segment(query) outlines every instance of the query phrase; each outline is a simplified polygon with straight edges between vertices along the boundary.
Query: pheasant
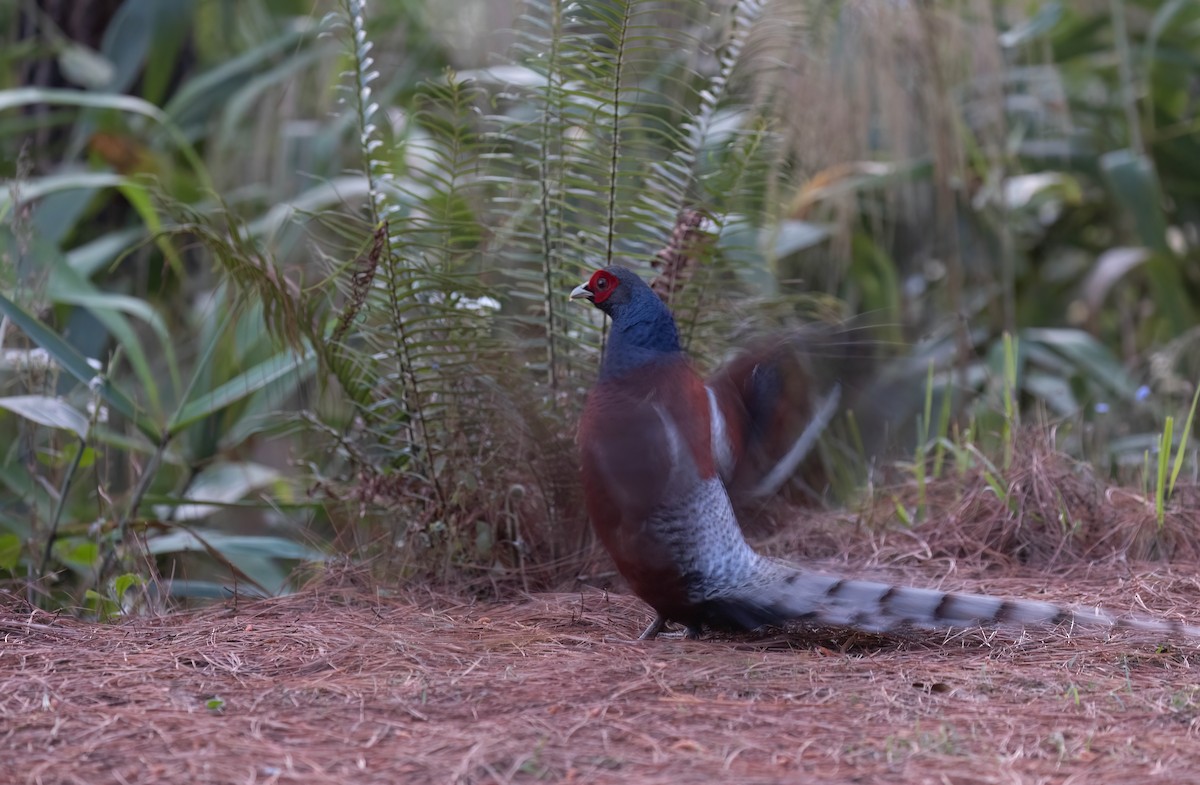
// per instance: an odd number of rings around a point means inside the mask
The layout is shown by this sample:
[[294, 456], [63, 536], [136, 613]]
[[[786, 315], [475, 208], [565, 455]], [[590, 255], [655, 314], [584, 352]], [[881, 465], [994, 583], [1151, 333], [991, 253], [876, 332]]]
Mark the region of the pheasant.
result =
[[[588, 396], [578, 431], [585, 502], [594, 529], [633, 592], [657, 612], [641, 639], [654, 638], [669, 621], [684, 625], [687, 637], [696, 639], [704, 629], [739, 631], [803, 620], [880, 632], [907, 624], [922, 626], [973, 626], [981, 624], [1051, 625], [1064, 624], [1134, 628], [1200, 639], [1200, 628], [1172, 621], [1119, 616], [1098, 610], [1070, 610], [1044, 602], [952, 593], [856, 580], [818, 573], [756, 553], [742, 535], [726, 485], [737, 468], [746, 435], [763, 424], [755, 422], [771, 392], [770, 368], [724, 369], [707, 385], [682, 350], [672, 313], [636, 273], [618, 265], [599, 270], [571, 292], [571, 299], [588, 299], [611, 319], [612, 326], [597, 382]], [[793, 467], [831, 417], [837, 399], [835, 389], [813, 413], [813, 421], [780, 464]], [[770, 492], [775, 478], [758, 489]]]

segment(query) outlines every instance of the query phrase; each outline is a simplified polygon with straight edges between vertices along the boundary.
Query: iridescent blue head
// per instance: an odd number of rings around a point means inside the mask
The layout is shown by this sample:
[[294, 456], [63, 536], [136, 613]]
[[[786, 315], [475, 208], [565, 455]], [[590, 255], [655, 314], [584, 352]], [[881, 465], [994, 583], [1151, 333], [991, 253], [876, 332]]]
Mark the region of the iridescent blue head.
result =
[[651, 363], [679, 356], [681, 352], [677, 330], [673, 317], [665, 304], [636, 273], [624, 267], [611, 266], [594, 272], [588, 282], [577, 287], [571, 292], [570, 299], [587, 299], [612, 319], [612, 328], [601, 369], [601, 378], [621, 375]]

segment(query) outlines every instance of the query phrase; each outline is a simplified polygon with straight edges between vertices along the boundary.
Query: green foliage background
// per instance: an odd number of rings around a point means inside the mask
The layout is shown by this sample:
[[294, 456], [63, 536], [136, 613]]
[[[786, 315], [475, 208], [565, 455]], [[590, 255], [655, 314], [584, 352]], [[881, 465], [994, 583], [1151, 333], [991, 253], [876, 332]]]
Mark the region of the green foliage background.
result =
[[672, 304], [697, 360], [710, 368], [750, 333], [819, 319], [865, 319], [886, 349], [877, 384], [824, 448], [830, 503], [850, 503], [877, 466], [854, 437], [855, 417], [868, 413], [895, 435], [922, 483], [933, 446], [953, 438], [1002, 474], [1021, 418], [1055, 427], [1059, 446], [1123, 481], [1152, 485], [1157, 456], [1177, 451], [1173, 480], [1196, 474], [1191, 444], [1200, 232], [1200, 129], [1193, 92], [1200, 77], [1200, 6], [1193, 2], [767, 2], [763, 0], [528, 0], [517, 15], [496, 0], [359, 2], [91, 0], [58, 17], [32, 1], [0, 4], [0, 245], [3, 327], [0, 403], [0, 570], [33, 602], [117, 613], [174, 598], [286, 590], [293, 565], [343, 554], [374, 561], [392, 577], [509, 579], [542, 586], [568, 578], [590, 542], [575, 483], [573, 426], [603, 346], [603, 322], [564, 295], [593, 268], [618, 261], [646, 270], [686, 208], [709, 215], [713, 249]]

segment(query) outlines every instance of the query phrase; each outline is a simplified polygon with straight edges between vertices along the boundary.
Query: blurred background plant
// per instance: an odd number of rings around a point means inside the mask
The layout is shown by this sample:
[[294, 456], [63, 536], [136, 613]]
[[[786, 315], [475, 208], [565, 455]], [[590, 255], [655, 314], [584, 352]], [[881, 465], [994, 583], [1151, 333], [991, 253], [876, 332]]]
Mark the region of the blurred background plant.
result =
[[[868, 325], [878, 370], [823, 445], [807, 499], [858, 505], [886, 481], [921, 489], [909, 505], [897, 495], [892, 523], [910, 525], [926, 514], [925, 482], [974, 466], [1009, 508], [1019, 430], [1032, 424], [1055, 433], [1054, 444], [1105, 477], [1141, 488], [1160, 531], [1189, 524], [1170, 498], [1178, 479], [1192, 484], [1200, 230], [1200, 5], [1179, 0], [910, 3], [627, 0], [588, 2], [468, 0], [161, 2], [154, 0], [11, 0], [0, 5], [0, 270], [0, 429], [9, 445], [0, 464], [0, 570], [31, 602], [113, 615], [181, 598], [286, 591], [293, 566], [343, 555], [370, 561], [391, 577], [539, 587], [571, 581], [592, 557], [575, 481], [573, 426], [604, 342], [599, 314], [564, 297], [593, 268], [618, 261], [646, 270], [686, 214], [706, 217], [694, 267], [669, 295], [691, 350], [709, 368], [750, 335], [818, 320]], [[908, 457], [896, 479], [872, 453], [890, 444]], [[864, 447], [863, 432], [889, 435]]]

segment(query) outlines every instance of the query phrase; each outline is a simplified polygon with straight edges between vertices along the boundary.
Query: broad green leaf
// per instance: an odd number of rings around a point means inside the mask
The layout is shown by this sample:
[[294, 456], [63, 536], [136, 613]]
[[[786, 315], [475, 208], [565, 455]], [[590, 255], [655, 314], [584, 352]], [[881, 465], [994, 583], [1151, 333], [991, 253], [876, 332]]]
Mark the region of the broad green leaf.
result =
[[200, 537], [183, 528], [169, 533], [147, 539], [146, 544], [149, 552], [156, 555], [171, 553], [206, 551], [205, 542], [227, 556], [244, 555], [275, 559], [323, 561], [328, 557], [322, 552], [297, 541], [281, 537], [257, 535], [241, 535], [210, 531], [203, 532], [203, 543]]
[[109, 380], [101, 378], [88, 360], [49, 328], [5, 296], [0, 295], [0, 310], [33, 341], [44, 350], [63, 368], [81, 383], [93, 388], [98, 395], [115, 409], [135, 423], [140, 430], [156, 443], [161, 441], [161, 430], [142, 413], [132, 399]]
[[125, 5], [140, 2], [150, 6], [154, 13], [154, 24], [150, 33], [151, 43], [140, 79], [141, 96], [160, 106], [165, 100], [174, 78], [173, 72], [178, 66], [184, 46], [192, 32], [194, 21], [195, 0], [176, 0], [166, 4], [158, 0], [126, 0]]
[[1082, 61], [1090, 69], [1094, 69], [1094, 65], [1088, 60], [1095, 57], [1108, 58], [1113, 56], [1113, 47], [1111, 39], [1111, 16], [1106, 13], [1083, 15], [1072, 13], [1067, 15], [1052, 31], [1048, 41], [1052, 46], [1052, 57], [1061, 64], [1076, 65], [1076, 61]]
[[1133, 220], [1143, 245], [1159, 253], [1169, 253], [1166, 238], [1167, 220], [1161, 208], [1162, 194], [1152, 160], [1129, 149], [1123, 149], [1104, 154], [1100, 160], [1100, 165], [1113, 198]]
[[66, 80], [77, 86], [93, 90], [105, 89], [111, 82], [115, 71], [113, 64], [97, 51], [76, 42], [71, 42], [60, 51], [58, 61], [61, 72]]
[[[44, 243], [48, 251], [40, 251], [37, 255], [48, 258], [61, 255], [61, 248], [66, 245], [79, 224], [105, 195], [103, 189], [89, 187], [69, 188], [45, 194], [32, 203], [32, 228], [35, 246]], [[30, 205], [22, 196], [18, 185], [16, 201]], [[65, 166], [62, 173], [78, 171]]]
[[138, 318], [152, 328], [161, 340], [167, 343], [170, 339], [165, 323], [152, 306], [145, 301], [131, 296], [101, 291], [82, 279], [75, 276], [73, 272], [65, 275], [57, 274], [50, 279], [46, 293], [51, 300], [58, 303], [76, 305], [92, 310], [102, 310], [122, 312]]
[[[33, 524], [35, 520], [33, 516], [18, 505], [14, 505], [8, 510], [0, 508], [0, 531], [5, 531], [13, 534], [26, 543], [33, 534]], [[3, 478], [3, 469], [0, 469], [0, 487], [9, 485]]]
[[303, 356], [289, 351], [285, 351], [230, 380], [217, 388], [190, 401], [179, 411], [169, 424], [168, 432], [173, 434], [202, 419], [246, 398], [285, 376], [292, 373], [307, 375], [315, 368], [315, 353], [308, 349]]
[[1093, 313], [1099, 311], [1112, 288], [1130, 272], [1143, 264], [1152, 256], [1147, 249], [1139, 247], [1114, 247], [1102, 253], [1097, 257], [1082, 286], [1083, 299]]
[[[103, 445], [136, 454], [148, 456], [158, 452], [159, 448], [157, 444], [151, 442], [140, 431], [129, 434], [116, 432], [98, 422], [91, 432], [91, 441], [99, 445]], [[173, 466], [184, 466], [186, 462], [177, 451], [169, 446], [162, 454], [163, 462]]]
[[1081, 330], [1062, 328], [1028, 328], [1020, 332], [1021, 342], [1041, 345], [1058, 353], [1082, 371], [1087, 378], [1092, 379], [1115, 393], [1123, 400], [1133, 400], [1138, 386], [1111, 351], [1089, 334]]
[[14, 522], [22, 528], [13, 530], [27, 537], [33, 528], [32, 523], [49, 520], [54, 513], [56, 497], [27, 470], [16, 462], [0, 462], [0, 485], [8, 490], [11, 498], [19, 499], [22, 504], [15, 507], [29, 519]]
[[156, 508], [155, 512], [160, 517], [180, 521], [197, 520], [208, 516], [221, 509], [221, 505], [239, 501], [252, 492], [276, 482], [281, 476], [277, 470], [257, 463], [219, 463], [208, 467], [199, 474], [187, 490], [186, 500], [192, 503], [175, 505], [173, 515], [170, 508]]
[[1043, 401], [1054, 414], [1063, 417], [1073, 416], [1077, 414], [1079, 409], [1079, 403], [1075, 397], [1068, 379], [1059, 375], [1035, 371], [1031, 371], [1026, 376], [1023, 389], [1031, 395]]
[[127, 183], [128, 179], [120, 175], [102, 172], [79, 172], [55, 174], [23, 181], [15, 190], [6, 188], [0, 191], [0, 220], [5, 219], [14, 206], [13, 201], [14, 192], [22, 202], [33, 201], [58, 192], [80, 189], [92, 189], [115, 188]]
[[292, 427], [278, 417], [280, 401], [290, 399], [300, 384], [304, 382], [305, 376], [301, 374], [294, 374], [282, 378], [254, 395], [247, 401], [238, 418], [220, 437], [220, 450], [225, 451], [233, 449], [252, 436]]
[[73, 106], [86, 108], [109, 109], [146, 116], [160, 123], [166, 123], [167, 117], [158, 107], [137, 97], [112, 93], [93, 93], [68, 89], [25, 87], [0, 91], [0, 112], [40, 104]]
[[1162, 208], [1162, 193], [1153, 164], [1147, 157], [1130, 150], [1118, 150], [1101, 156], [1100, 165], [1113, 198], [1133, 220], [1142, 243], [1155, 253], [1146, 263], [1157, 306], [1172, 335], [1180, 335], [1192, 324], [1191, 311], [1185, 296], [1186, 289], [1180, 267], [1181, 261], [1176, 258], [1167, 242], [1167, 219]]
[[170, 382], [178, 389], [179, 381], [173, 342], [162, 319], [150, 304], [137, 298], [119, 294], [102, 292], [68, 265], [59, 263], [55, 268], [47, 288], [47, 294], [54, 302], [79, 306], [87, 309], [114, 336], [124, 349], [147, 397], [149, 409], [157, 415], [161, 410], [162, 387], [161, 368], [157, 373], [152, 368], [139, 336], [120, 313], [127, 313], [147, 323], [159, 338], [160, 350], [164, 359]]
[[102, 268], [112, 263], [121, 254], [140, 242], [147, 234], [142, 226], [110, 232], [82, 245], [77, 246], [66, 253], [67, 264], [85, 278], [89, 278]]
[[279, 563], [283, 560], [324, 561], [327, 557], [323, 553], [298, 542], [279, 537], [235, 535], [218, 532], [205, 532], [203, 537], [184, 529], [148, 539], [146, 545], [150, 552], [157, 555], [186, 552], [205, 552], [219, 561], [223, 559], [237, 571], [266, 591], [277, 594], [285, 590], [289, 572]]
[[1004, 201], [1008, 210], [1020, 210], [1039, 207], [1052, 202], [1060, 202], [1070, 204], [1078, 204], [1082, 199], [1082, 187], [1076, 178], [1065, 173], [1052, 171], [1011, 176], [1004, 181]]
[[204, 72], [191, 78], [176, 90], [166, 105], [164, 111], [183, 128], [194, 122], [207, 122], [213, 109], [225, 101], [233, 89], [251, 75], [257, 73], [277, 56], [294, 49], [308, 39], [315, 37], [320, 31], [317, 27], [290, 30]]
[[771, 258], [779, 258], [811, 248], [824, 242], [831, 236], [831, 230], [826, 226], [806, 221], [794, 220], [785, 220], [778, 223], [773, 234], [773, 247], [770, 254]]
[[73, 106], [83, 108], [106, 109], [135, 114], [152, 119], [165, 131], [200, 180], [204, 190], [215, 191], [200, 157], [192, 146], [161, 109], [149, 102], [132, 96], [112, 93], [93, 93], [69, 89], [25, 87], [0, 91], [0, 112], [41, 104], [53, 106]]
[[145, 579], [138, 575], [130, 573], [126, 573], [116, 577], [113, 582], [113, 593], [116, 600], [120, 601], [128, 589], [135, 586], [145, 586]]
[[[156, 421], [161, 421], [161, 386], [164, 380], [160, 371], [151, 366], [138, 334], [118, 312], [93, 305], [87, 309], [112, 335], [124, 350], [146, 397], [148, 411]], [[164, 340], [159, 344], [166, 359], [172, 379], [176, 374], [174, 363], [174, 351], [170, 340]]]
[[1007, 48], [1012, 48], [1035, 41], [1054, 28], [1063, 16], [1062, 2], [1054, 1], [1042, 3], [1033, 16], [1000, 35], [998, 39], [1000, 46]]
[[18, 396], [0, 397], [0, 407], [32, 421], [48, 427], [73, 431], [82, 439], [86, 439], [89, 427], [89, 418], [59, 398], [37, 395]]
[[[86, 469], [94, 465], [97, 456], [95, 448], [89, 447], [85, 447], [77, 465], [79, 469]], [[80, 445], [72, 445], [73, 450], [79, 449]], [[70, 454], [73, 459], [74, 454], [72, 451]]]
[[0, 570], [4, 570], [11, 573], [15, 571], [19, 562], [22, 548], [21, 538], [13, 533], [0, 534]]
[[129, 91], [142, 71], [153, 39], [157, 31], [155, 1], [151, 0], [124, 0], [106, 27], [101, 47], [113, 63], [115, 73], [110, 88], [113, 92], [123, 93]]
[[95, 568], [99, 560], [99, 547], [97, 543], [89, 539], [81, 537], [67, 537], [56, 540], [53, 546], [53, 555], [62, 563], [79, 573], [90, 574]]

